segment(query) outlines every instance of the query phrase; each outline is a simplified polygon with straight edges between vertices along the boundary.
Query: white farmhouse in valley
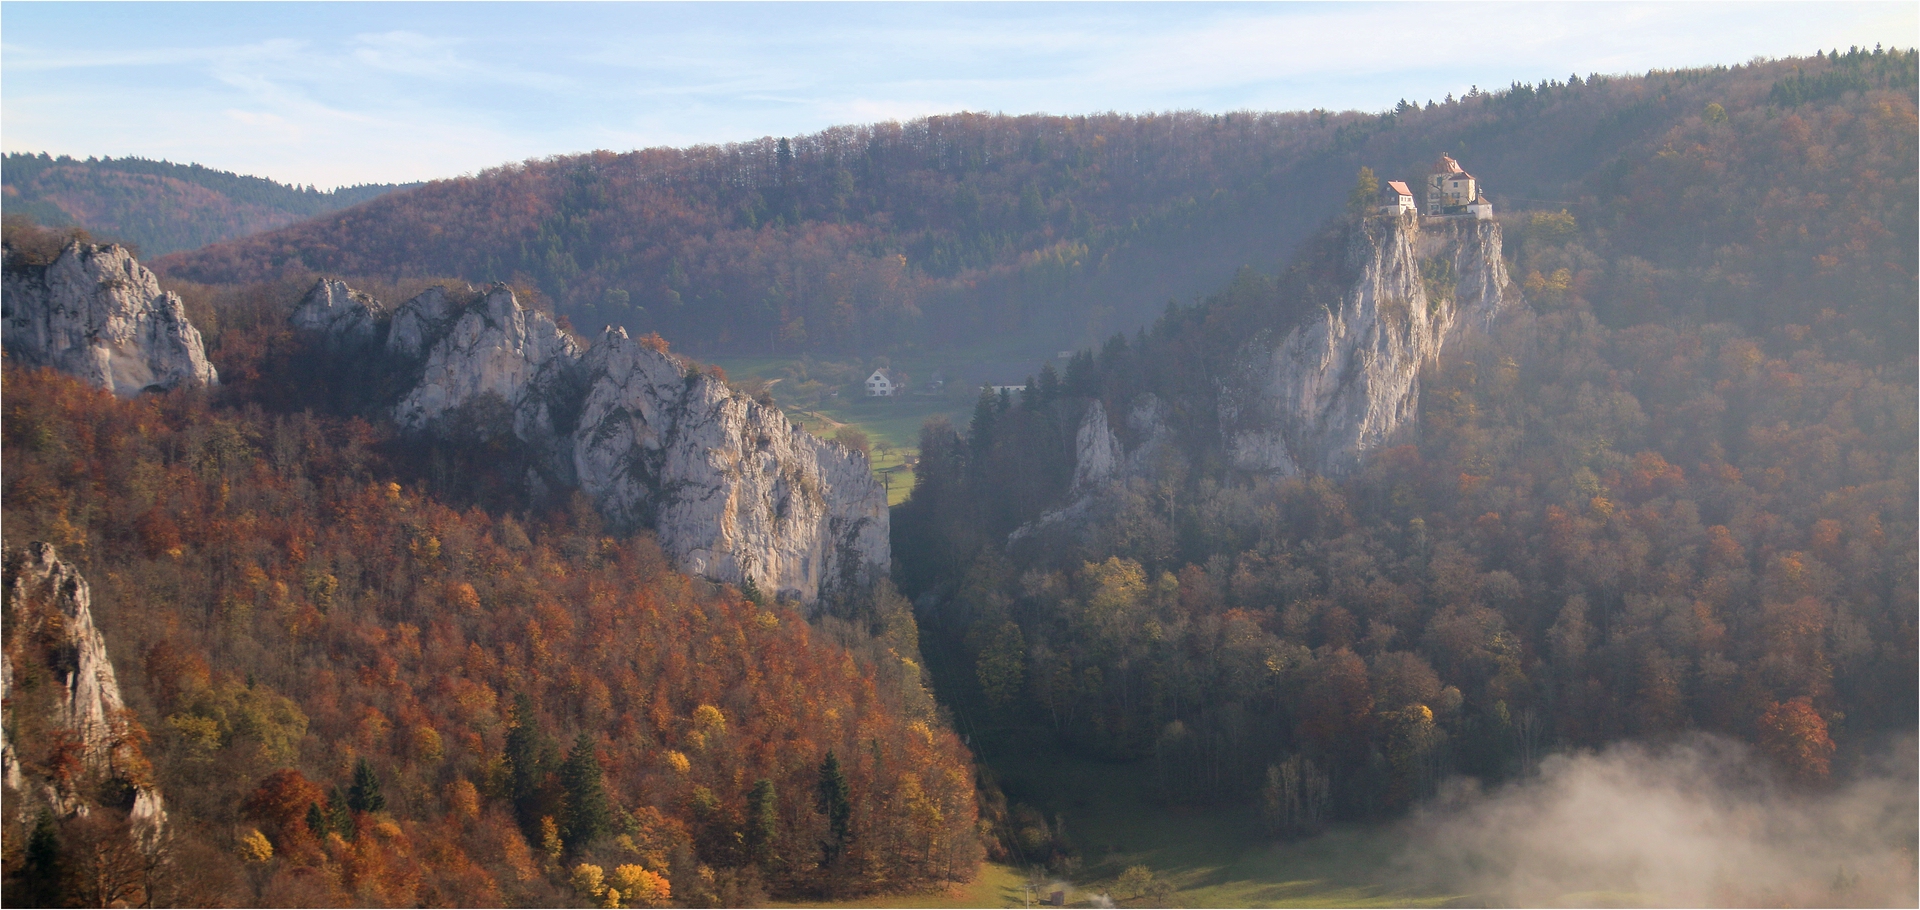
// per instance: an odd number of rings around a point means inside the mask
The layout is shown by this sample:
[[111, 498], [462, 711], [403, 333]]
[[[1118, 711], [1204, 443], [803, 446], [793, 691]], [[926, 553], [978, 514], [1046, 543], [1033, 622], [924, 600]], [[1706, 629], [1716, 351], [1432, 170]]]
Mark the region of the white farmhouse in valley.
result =
[[892, 397], [895, 392], [895, 385], [892, 378], [885, 368], [877, 369], [865, 381], [866, 392], [869, 397]]

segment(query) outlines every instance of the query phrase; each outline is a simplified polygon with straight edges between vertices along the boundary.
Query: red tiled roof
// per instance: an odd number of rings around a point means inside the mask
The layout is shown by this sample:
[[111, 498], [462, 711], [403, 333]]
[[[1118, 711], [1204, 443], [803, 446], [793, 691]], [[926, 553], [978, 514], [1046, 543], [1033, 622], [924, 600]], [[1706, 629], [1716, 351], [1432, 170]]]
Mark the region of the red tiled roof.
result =
[[1412, 195], [1412, 191], [1408, 188], [1407, 184], [1401, 181], [1389, 181], [1388, 186], [1394, 192], [1401, 195]]

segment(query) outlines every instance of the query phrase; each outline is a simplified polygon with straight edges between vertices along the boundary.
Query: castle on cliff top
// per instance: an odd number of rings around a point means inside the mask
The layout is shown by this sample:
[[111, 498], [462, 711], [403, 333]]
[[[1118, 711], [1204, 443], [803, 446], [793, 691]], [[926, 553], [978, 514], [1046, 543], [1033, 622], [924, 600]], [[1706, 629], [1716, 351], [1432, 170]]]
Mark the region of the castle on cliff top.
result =
[[[1442, 155], [1432, 167], [1425, 181], [1424, 216], [1429, 219], [1470, 218], [1476, 220], [1492, 220], [1492, 205], [1481, 192], [1475, 178], [1464, 170], [1454, 158]], [[1406, 215], [1420, 214], [1421, 210], [1415, 207], [1414, 193], [1404, 181], [1388, 181], [1378, 211], [1383, 214]]]

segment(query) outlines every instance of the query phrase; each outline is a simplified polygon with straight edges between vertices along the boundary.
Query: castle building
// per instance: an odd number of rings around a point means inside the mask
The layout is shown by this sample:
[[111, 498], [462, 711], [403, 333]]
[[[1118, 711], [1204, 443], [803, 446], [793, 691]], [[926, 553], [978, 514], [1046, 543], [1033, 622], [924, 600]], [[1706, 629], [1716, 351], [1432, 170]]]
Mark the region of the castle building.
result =
[[1382, 195], [1382, 203], [1379, 207], [1379, 213], [1394, 215], [1413, 214], [1417, 213], [1413, 192], [1404, 181], [1389, 181]]
[[1426, 188], [1426, 215], [1431, 216], [1467, 215], [1480, 220], [1492, 219], [1492, 205], [1481, 192], [1474, 177], [1463, 169], [1455, 159], [1442, 155], [1427, 177]]

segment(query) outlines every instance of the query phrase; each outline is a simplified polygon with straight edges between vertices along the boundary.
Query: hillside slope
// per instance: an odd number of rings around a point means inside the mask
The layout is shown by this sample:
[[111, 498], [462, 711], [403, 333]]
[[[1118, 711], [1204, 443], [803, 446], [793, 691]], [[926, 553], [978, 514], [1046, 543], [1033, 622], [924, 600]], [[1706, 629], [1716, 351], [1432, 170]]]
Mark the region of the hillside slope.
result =
[[[1553, 753], [1715, 734], [1745, 741], [1787, 788], [1818, 789], [1872, 764], [1876, 752], [1914, 730], [1916, 510], [1915, 173], [1915, 92], [1909, 75], [1900, 89], [1807, 94], [1837, 80], [1786, 78], [1760, 96], [1714, 104], [1664, 133], [1653, 156], [1606, 172], [1617, 187], [1604, 207], [1507, 213], [1479, 245], [1478, 268], [1405, 236], [1369, 205], [1329, 223], [1277, 277], [1248, 272], [1199, 306], [1174, 308], [1140, 335], [1117, 336], [1016, 396], [983, 396], [965, 433], [940, 423], [924, 428], [913, 496], [894, 512], [896, 576], [921, 609], [938, 687], [1010, 794], [1037, 788], [1016, 776], [1039, 742], [1106, 762], [1137, 762], [1147, 800], [1258, 807], [1276, 837], [1315, 832], [1331, 821], [1391, 818], [1442, 792], [1455, 774], [1491, 783], [1531, 775]], [[1415, 359], [1409, 340], [1442, 289], [1469, 306], [1505, 258], [1525, 301]], [[1252, 403], [1274, 415], [1271, 436], [1233, 432]], [[1337, 432], [1383, 409], [1324, 404], [1390, 404], [1380, 433]], [[1298, 458], [1328, 439], [1355, 458]], [[1912, 73], [1912, 54], [1857, 57], [1895, 61]], [[1085, 794], [1062, 793], [1046, 809], [1072, 806]], [[1467, 160], [1490, 183], [1501, 171]]]
[[346, 208], [403, 187], [371, 184], [320, 191], [204, 167], [135, 158], [78, 159], [9, 152], [0, 166], [0, 182], [9, 214], [24, 214], [40, 224], [54, 227], [77, 226], [114, 240], [133, 244], [147, 257], [195, 248], [289, 225], [299, 220]]
[[[92, 768], [88, 741], [60, 738], [61, 682], [77, 666], [57, 635], [8, 632], [8, 739], [21, 765], [7, 780], [4, 865], [7, 904], [56, 906], [144, 900], [193, 906], [557, 906], [606, 903], [576, 870], [596, 866], [633, 906], [725, 906], [909, 888], [971, 877], [980, 855], [970, 757], [923, 687], [911, 612], [884, 589], [862, 622], [820, 621], [672, 571], [650, 535], [610, 536], [584, 503], [542, 514], [490, 513], [425, 496], [393, 457], [393, 432], [356, 420], [221, 405], [221, 395], [172, 392], [123, 401], [66, 376], [6, 366], [4, 519], [9, 541], [48, 541], [91, 586], [91, 616], [110, 647], [126, 710], [109, 719], [152, 765]], [[141, 787], [166, 794], [166, 837], [141, 840], [125, 811], [36, 815], [45, 788], [111, 790], [96, 803], [139, 810]], [[825, 780], [838, 797], [831, 811], [814, 807]]]
[[[1020, 336], [1043, 351], [1086, 344], [1146, 322], [1171, 298], [1184, 301], [1218, 288], [1243, 265], [1270, 270], [1336, 207], [1359, 165], [1407, 175], [1442, 151], [1472, 162], [1498, 207], [1568, 208], [1589, 223], [1619, 233], [1655, 282], [1664, 264], [1708, 250], [1725, 251], [1721, 274], [1687, 293], [1711, 308], [1740, 307], [1764, 317], [1782, 283], [1799, 299], [1863, 285], [1849, 276], [1882, 270], [1913, 244], [1912, 226], [1885, 218], [1887, 201], [1912, 183], [1910, 163], [1884, 157], [1878, 166], [1840, 175], [1826, 169], [1842, 150], [1813, 141], [1829, 125], [1854, 133], [1881, 131], [1874, 93], [1913, 85], [1912, 55], [1864, 52], [1713, 68], [1545, 82], [1389, 112], [1048, 117], [959, 114], [727, 145], [568, 156], [517, 164], [379, 199], [365, 207], [156, 262], [161, 272], [199, 282], [252, 281], [312, 270], [341, 275], [521, 280], [539, 286], [577, 324], [655, 331], [700, 354], [873, 351]], [[1779, 257], [1754, 258], [1783, 212], [1821, 214]], [[1739, 160], [1718, 156], [1724, 134], [1737, 130], [1769, 132]], [[1670, 191], [1705, 170], [1717, 179], [1684, 195]]]

